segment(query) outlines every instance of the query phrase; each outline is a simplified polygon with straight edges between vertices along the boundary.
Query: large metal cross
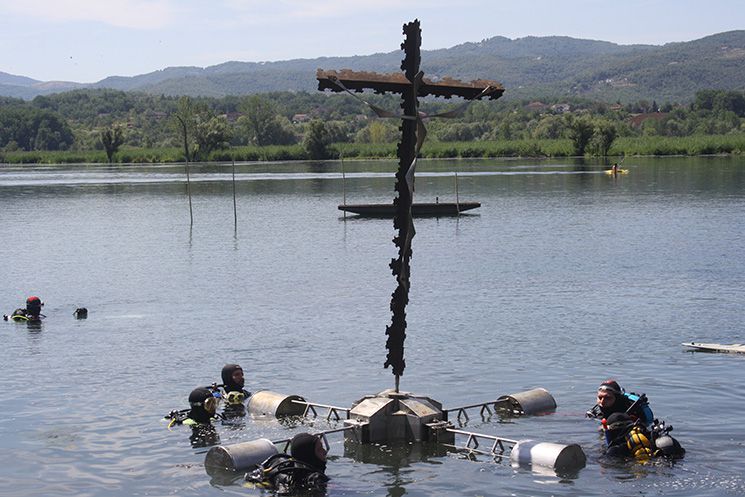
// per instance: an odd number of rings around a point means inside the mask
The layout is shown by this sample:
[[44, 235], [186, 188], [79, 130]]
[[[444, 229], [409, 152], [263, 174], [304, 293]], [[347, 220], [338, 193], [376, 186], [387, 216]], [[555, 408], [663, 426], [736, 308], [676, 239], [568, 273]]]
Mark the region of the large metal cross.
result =
[[[420, 115], [417, 97], [440, 96], [448, 99], [455, 95], [470, 100], [486, 97], [496, 99], [503, 95], [504, 88], [495, 81], [479, 80], [468, 83], [448, 78], [435, 82], [424, 78], [420, 68], [421, 31], [419, 21], [415, 20], [403, 26], [404, 40], [401, 46], [405, 56], [401, 64], [402, 73], [382, 75], [375, 73], [344, 70], [340, 72], [317, 70], [318, 90], [357, 92], [369, 89], [381, 94], [388, 92], [402, 94], [401, 139], [398, 145], [397, 156], [399, 160], [395, 188], [397, 196], [393, 200], [395, 211], [393, 223], [398, 232], [393, 241], [398, 250], [398, 257], [391, 260], [390, 267], [397, 280], [397, 286], [391, 298], [392, 323], [386, 328], [388, 354], [384, 367], [392, 366], [392, 371], [395, 376], [395, 390], [399, 391], [399, 380], [405, 368], [404, 347], [406, 324], [406, 307], [409, 298], [410, 276], [411, 241], [415, 233], [411, 211], [414, 188], [414, 174], [417, 157], [426, 133], [421, 119], [428, 117], [451, 117], [456, 113], [448, 113], [435, 116]], [[371, 105], [378, 114], [384, 117], [395, 117], [386, 113]]]

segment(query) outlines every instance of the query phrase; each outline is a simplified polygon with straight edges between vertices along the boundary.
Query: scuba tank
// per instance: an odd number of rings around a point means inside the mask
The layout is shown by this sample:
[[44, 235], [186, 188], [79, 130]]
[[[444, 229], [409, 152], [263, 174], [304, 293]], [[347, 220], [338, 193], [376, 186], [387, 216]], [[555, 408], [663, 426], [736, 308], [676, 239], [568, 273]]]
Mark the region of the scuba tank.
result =
[[676, 439], [669, 434], [673, 429], [672, 425], [666, 425], [664, 421], [655, 420], [652, 428], [652, 432], [655, 448], [654, 456], [660, 456], [675, 459], [679, 459], [684, 457], [686, 451]]
[[607, 420], [603, 418], [603, 427], [608, 448], [607, 454], [612, 456], [633, 457], [638, 461], [645, 462], [656, 457], [683, 458], [685, 450], [669, 433], [673, 428], [655, 419], [652, 429], [646, 427], [641, 419], [633, 420], [628, 414], [614, 413]]
[[648, 434], [644, 428], [638, 424], [635, 424], [625, 436], [626, 445], [632, 455], [636, 460], [644, 462], [653, 457], [654, 453], [653, 443], [649, 439]]

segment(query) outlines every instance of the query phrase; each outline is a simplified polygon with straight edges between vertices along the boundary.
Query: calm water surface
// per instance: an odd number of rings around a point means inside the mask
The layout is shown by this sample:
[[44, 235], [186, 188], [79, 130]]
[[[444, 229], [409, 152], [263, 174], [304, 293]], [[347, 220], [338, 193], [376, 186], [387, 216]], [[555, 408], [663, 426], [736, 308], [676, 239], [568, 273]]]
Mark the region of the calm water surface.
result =
[[[348, 202], [385, 202], [393, 198], [392, 162], [346, 162], [344, 183], [339, 164], [239, 164], [236, 173], [237, 228], [234, 224], [231, 166], [213, 165], [192, 168], [193, 223], [191, 227], [182, 166], [0, 166], [0, 221], [2, 225], [0, 307], [8, 314], [32, 293], [43, 297], [47, 319], [40, 328], [0, 322], [3, 388], [0, 392], [0, 494], [25, 496], [258, 495], [257, 491], [210, 478], [203, 468], [205, 449], [191, 448], [187, 428], [168, 430], [160, 418], [172, 409], [187, 407], [186, 397], [194, 387], [218, 381], [223, 364], [236, 361], [245, 367], [248, 389], [269, 389], [340, 407], [394, 385], [390, 370], [382, 369], [393, 279], [387, 265], [394, 254], [392, 221], [343, 218], [336, 208], [345, 193]], [[508, 420], [472, 415], [464, 429], [507, 437], [582, 444], [588, 467], [571, 476], [517, 469], [482, 456], [472, 460], [454, 453], [433, 454], [416, 447], [345, 449], [340, 435], [331, 436], [329, 496], [520, 495], [643, 495], [716, 496], [745, 494], [745, 429], [739, 418], [745, 408], [745, 356], [685, 352], [682, 341], [745, 342], [745, 160], [737, 158], [627, 159], [630, 174], [613, 178], [602, 173], [601, 165], [569, 162], [501, 161], [422, 162], [417, 181], [418, 201], [454, 200], [456, 169], [459, 199], [480, 201], [483, 207], [459, 218], [416, 220], [403, 389], [435, 398], [451, 408], [539, 386], [549, 389], [560, 406], [553, 415]], [[602, 460], [595, 422], [582, 418], [600, 381], [613, 376], [626, 388], [648, 394], [656, 415], [675, 426], [674, 433], [689, 452], [677, 464], [619, 465]], [[296, 425], [250, 419], [242, 426], [217, 426], [223, 445], [263, 437], [279, 441], [297, 432], [337, 427], [322, 420]], [[89, 308], [88, 320], [75, 320], [71, 314], [78, 305]]]

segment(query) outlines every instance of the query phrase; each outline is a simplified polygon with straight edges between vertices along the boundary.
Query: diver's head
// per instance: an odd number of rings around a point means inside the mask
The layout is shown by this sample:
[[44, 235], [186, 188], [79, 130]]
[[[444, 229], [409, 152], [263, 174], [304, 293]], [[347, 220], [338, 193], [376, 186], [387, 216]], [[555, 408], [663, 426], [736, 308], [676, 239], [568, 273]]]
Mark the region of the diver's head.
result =
[[634, 424], [633, 420], [627, 413], [613, 413], [605, 419], [603, 424], [606, 434], [606, 439], [609, 441], [613, 440], [623, 435], [625, 435]]
[[326, 456], [327, 452], [320, 437], [306, 433], [299, 433], [292, 438], [291, 443], [291, 456], [299, 461], [306, 463], [322, 471], [325, 471], [326, 465]]
[[599, 387], [597, 393], [597, 403], [604, 412], [613, 407], [617, 400], [623, 393], [621, 388], [615, 380], [610, 379], [603, 382]]
[[190, 407], [189, 418], [202, 423], [208, 423], [214, 415], [217, 409], [218, 399], [214, 397], [212, 392], [209, 389], [202, 387], [194, 389], [190, 394], [189, 399]]
[[41, 313], [41, 308], [43, 304], [38, 296], [29, 296], [26, 301], [26, 309], [29, 314], [37, 315]]
[[244, 378], [243, 370], [239, 364], [228, 364], [223, 367], [221, 375], [226, 392], [237, 391], [242, 391], [245, 383]]

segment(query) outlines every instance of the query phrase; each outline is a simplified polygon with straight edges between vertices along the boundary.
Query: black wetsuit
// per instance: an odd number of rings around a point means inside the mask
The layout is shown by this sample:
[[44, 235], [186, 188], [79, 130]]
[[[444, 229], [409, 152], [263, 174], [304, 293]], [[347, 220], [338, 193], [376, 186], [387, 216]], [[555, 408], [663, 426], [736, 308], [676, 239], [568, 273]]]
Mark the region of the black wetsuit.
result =
[[256, 469], [246, 474], [245, 480], [259, 486], [273, 489], [279, 495], [287, 495], [301, 492], [312, 495], [324, 494], [326, 490], [326, 484], [329, 479], [321, 469], [296, 459], [286, 454], [276, 454], [265, 461]]

